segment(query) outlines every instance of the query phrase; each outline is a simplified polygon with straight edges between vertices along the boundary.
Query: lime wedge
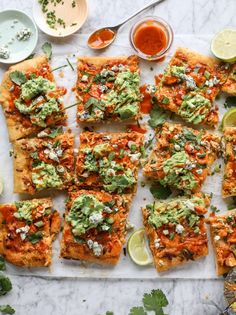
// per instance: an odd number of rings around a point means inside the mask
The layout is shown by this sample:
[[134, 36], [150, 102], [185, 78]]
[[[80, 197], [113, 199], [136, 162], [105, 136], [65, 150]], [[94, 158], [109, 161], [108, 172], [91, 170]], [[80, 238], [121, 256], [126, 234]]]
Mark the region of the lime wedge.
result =
[[215, 56], [223, 61], [228, 62], [232, 62], [236, 61], [236, 29], [224, 29], [215, 35], [211, 43], [211, 50], [212, 52]]
[[0, 196], [2, 194], [3, 190], [3, 181], [1, 177], [0, 178]]
[[129, 237], [128, 244], [127, 249], [128, 247], [128, 252], [132, 261], [138, 265], [143, 266], [147, 265], [152, 264], [153, 260], [151, 255], [149, 251], [147, 241], [145, 235], [145, 229], [143, 228], [136, 231]]
[[225, 127], [236, 127], [236, 108], [233, 108], [229, 110], [224, 114], [222, 121], [222, 129], [224, 130]]

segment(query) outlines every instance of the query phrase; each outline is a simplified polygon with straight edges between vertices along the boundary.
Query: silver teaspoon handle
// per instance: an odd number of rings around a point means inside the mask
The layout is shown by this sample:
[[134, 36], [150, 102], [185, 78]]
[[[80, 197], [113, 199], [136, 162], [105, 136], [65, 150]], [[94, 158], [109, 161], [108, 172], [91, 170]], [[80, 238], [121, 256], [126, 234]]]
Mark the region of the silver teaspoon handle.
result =
[[143, 11], [149, 8], [150, 7], [152, 7], [159, 3], [163, 2], [164, 1], [166, 0], [159, 0], [152, 2], [140, 9], [126, 19], [122, 21], [122, 22], [115, 26], [113, 27], [118, 29], [121, 26], [127, 22], [131, 19], [133, 18]]

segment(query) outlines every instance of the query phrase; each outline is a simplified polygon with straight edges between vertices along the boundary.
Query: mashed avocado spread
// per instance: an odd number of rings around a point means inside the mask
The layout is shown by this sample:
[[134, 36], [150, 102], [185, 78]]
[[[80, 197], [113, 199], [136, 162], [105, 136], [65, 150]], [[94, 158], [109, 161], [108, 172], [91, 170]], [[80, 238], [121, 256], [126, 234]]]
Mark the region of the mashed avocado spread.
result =
[[46, 162], [40, 162], [37, 166], [32, 169], [32, 180], [37, 190], [41, 190], [47, 188], [56, 188], [60, 187], [64, 184], [63, 183], [58, 174], [55, 167], [53, 165], [45, 163]]

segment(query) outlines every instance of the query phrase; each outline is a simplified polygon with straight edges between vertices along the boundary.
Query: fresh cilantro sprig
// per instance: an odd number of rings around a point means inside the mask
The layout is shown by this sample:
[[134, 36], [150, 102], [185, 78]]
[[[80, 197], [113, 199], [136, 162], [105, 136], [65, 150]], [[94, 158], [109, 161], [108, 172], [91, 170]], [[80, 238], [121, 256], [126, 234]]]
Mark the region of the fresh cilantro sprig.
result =
[[8, 305], [0, 305], [0, 312], [3, 314], [14, 314], [15, 312], [15, 311], [11, 306], [7, 304]]
[[152, 184], [150, 188], [150, 191], [152, 194], [154, 198], [159, 199], [166, 199], [172, 194], [172, 190], [171, 192], [170, 188], [162, 186], [160, 183], [156, 182], [152, 183]]
[[[155, 315], [168, 315], [166, 314], [165, 314], [163, 308], [167, 306], [169, 304], [167, 299], [165, 295], [162, 290], [158, 289], [150, 291], [152, 292], [150, 293], [145, 293], [142, 300], [143, 304], [143, 306], [135, 306], [131, 308], [128, 315], [148, 315], [150, 310], [151, 311], [155, 311]], [[114, 313], [109, 311], [105, 313], [107, 314], [105, 315], [114, 315]]]

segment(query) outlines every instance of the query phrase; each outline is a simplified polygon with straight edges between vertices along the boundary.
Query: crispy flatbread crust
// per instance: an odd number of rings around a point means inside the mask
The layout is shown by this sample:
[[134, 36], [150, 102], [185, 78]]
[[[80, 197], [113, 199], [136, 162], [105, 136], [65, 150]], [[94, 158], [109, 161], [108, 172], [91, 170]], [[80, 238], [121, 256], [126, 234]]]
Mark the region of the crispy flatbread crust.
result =
[[[234, 157], [235, 153], [234, 152], [234, 146], [236, 142], [236, 128], [234, 127], [226, 127], [224, 131], [225, 154], [226, 159], [224, 169], [224, 174], [222, 184], [222, 197], [224, 198], [232, 196], [236, 196], [236, 178], [235, 171], [234, 171], [236, 167], [236, 160]], [[228, 141], [226, 140], [227, 136], [234, 138], [231, 140], [235, 142]]]
[[[105, 253], [98, 257], [94, 255], [92, 251], [88, 248], [87, 244], [81, 244], [75, 241], [73, 235], [71, 231], [71, 227], [65, 219], [64, 223], [63, 236], [62, 235], [61, 246], [60, 257], [67, 259], [72, 259], [84, 261], [90, 263], [95, 263], [103, 265], [115, 265], [118, 263], [123, 244], [125, 243], [125, 236], [126, 232], [125, 230], [126, 220], [132, 199], [132, 195], [122, 195], [122, 197], [117, 195], [111, 195], [105, 192], [101, 192], [88, 190], [82, 190], [75, 193], [68, 194], [73, 200], [78, 196], [82, 194], [92, 194], [100, 200], [112, 200], [111, 197], [120, 200], [125, 199], [127, 203], [126, 208], [122, 210], [122, 214], [120, 213], [121, 209], [120, 207], [119, 211], [114, 216], [115, 223], [120, 225], [118, 237], [119, 237], [112, 245], [109, 251], [107, 250]], [[102, 240], [103, 234], [98, 232], [96, 240]], [[67, 215], [70, 210], [67, 206], [67, 209], [65, 215]], [[117, 232], [111, 232], [114, 236]]]
[[[18, 140], [13, 143], [13, 149], [14, 153], [13, 160], [14, 187], [14, 193], [26, 193], [33, 194], [36, 192], [36, 188], [33, 188], [34, 186], [32, 182], [31, 161], [30, 152], [25, 148], [28, 143], [31, 147], [35, 143], [37, 146], [37, 142], [43, 139], [35, 138], [30, 139], [22, 139]], [[72, 147], [67, 149], [67, 154], [73, 155], [74, 139], [74, 135], [70, 133], [65, 133], [58, 136], [53, 140], [57, 141], [59, 139], [63, 140], [67, 139], [72, 142]], [[67, 187], [69, 185], [68, 181], [64, 181], [63, 186], [57, 189], [62, 189]], [[71, 173], [71, 182], [73, 178], [72, 170]], [[74, 163], [69, 166], [73, 167]]]
[[[216, 272], [217, 275], [220, 276], [230, 271], [232, 268], [229, 267], [225, 265], [222, 266], [218, 261], [217, 252], [217, 247], [218, 249], [217, 243], [214, 238], [214, 228], [211, 223], [211, 218], [209, 218], [208, 217], [207, 222], [210, 226], [210, 230], [211, 242], [213, 247], [214, 253], [215, 262]], [[226, 213], [225, 214], [217, 215], [217, 217], [224, 218], [226, 218], [231, 215], [236, 215], [236, 209], [229, 211]]]
[[222, 91], [228, 93], [228, 94], [236, 96], [236, 62], [232, 67], [227, 80], [223, 85], [222, 87]]
[[[54, 212], [45, 224], [43, 230], [44, 235], [43, 240], [36, 244], [33, 244], [28, 241], [21, 243], [20, 247], [16, 245], [17, 246], [12, 247], [6, 246], [7, 232], [6, 228], [8, 224], [4, 219], [4, 213], [7, 207], [13, 211], [16, 209], [14, 204], [7, 204], [3, 205], [0, 205], [0, 252], [5, 258], [9, 262], [17, 266], [24, 267], [42, 267], [50, 265], [52, 260], [52, 242], [56, 235], [60, 229], [60, 217], [57, 211]], [[32, 202], [40, 202], [44, 207], [48, 207], [52, 209], [52, 198], [44, 198], [42, 199], [33, 199]]]

